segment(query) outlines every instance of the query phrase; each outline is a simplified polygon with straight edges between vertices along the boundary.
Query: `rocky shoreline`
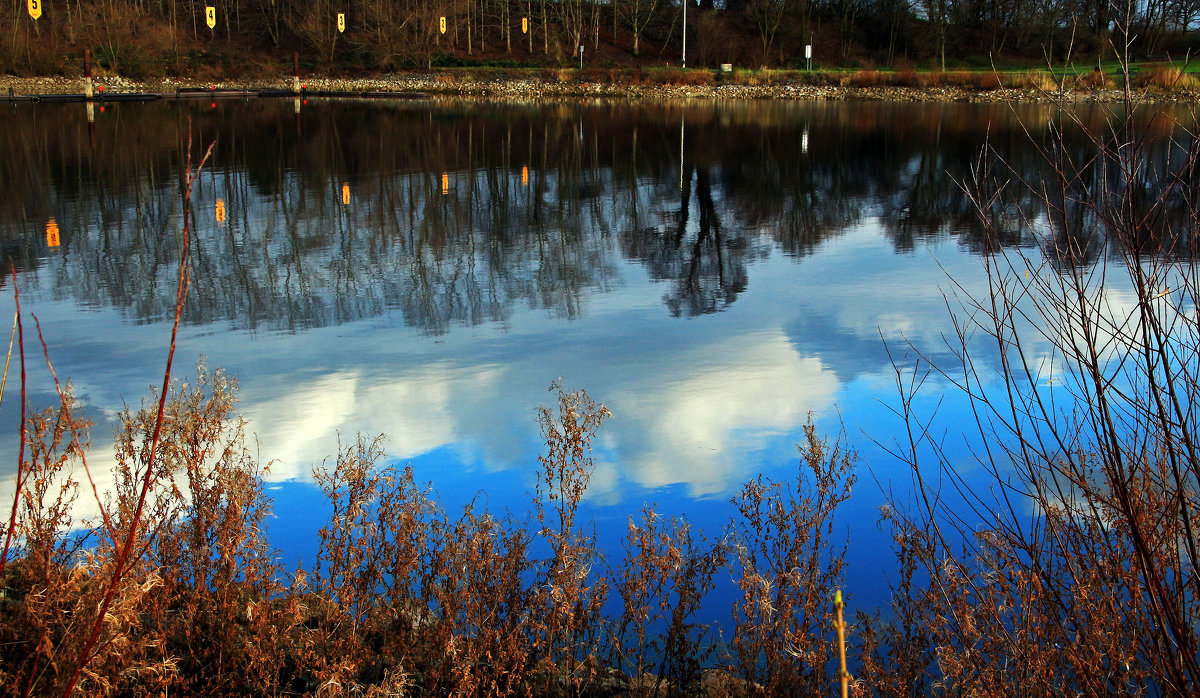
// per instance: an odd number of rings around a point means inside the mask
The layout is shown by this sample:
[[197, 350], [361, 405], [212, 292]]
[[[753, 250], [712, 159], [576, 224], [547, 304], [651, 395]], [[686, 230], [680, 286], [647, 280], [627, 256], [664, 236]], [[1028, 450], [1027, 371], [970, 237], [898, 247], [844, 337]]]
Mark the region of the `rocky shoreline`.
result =
[[[574, 98], [618, 98], [640, 100], [715, 99], [720, 100], [849, 100], [915, 102], [1010, 102], [1033, 103], [1124, 101], [1123, 91], [1116, 89], [1046, 91], [1026, 88], [972, 89], [955, 86], [922, 87], [813, 85], [790, 82], [751, 84], [737, 82], [691, 85], [634, 83], [621, 81], [590, 81], [587, 74], [575, 76], [568, 71], [556, 77], [479, 77], [433, 73], [398, 73], [365, 78], [306, 77], [302, 83], [312, 91], [381, 92], [413, 92], [448, 96], [532, 100]], [[171, 93], [184, 88], [248, 89], [290, 89], [292, 79], [207, 82], [185, 79], [135, 80], [114, 76], [95, 78], [96, 87], [110, 93]], [[65, 77], [22, 78], [0, 75], [0, 102], [8, 95], [72, 94], [82, 92], [82, 78]], [[1200, 101], [1200, 90], [1162, 91], [1138, 90], [1137, 99], [1141, 102], [1166, 103], [1190, 103]]]

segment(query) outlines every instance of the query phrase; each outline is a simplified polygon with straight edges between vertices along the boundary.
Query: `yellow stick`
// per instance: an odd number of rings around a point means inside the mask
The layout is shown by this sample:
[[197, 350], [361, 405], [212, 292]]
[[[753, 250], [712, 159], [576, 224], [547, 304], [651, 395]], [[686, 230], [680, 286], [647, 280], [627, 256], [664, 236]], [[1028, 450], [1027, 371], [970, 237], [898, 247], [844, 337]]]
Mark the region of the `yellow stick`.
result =
[[16, 327], [16, 315], [14, 312], [14, 317], [10, 342], [3, 372], [3, 376], [0, 380], [0, 402], [2, 402], [4, 387], [6, 383], [7, 375], [12, 354], [12, 350], [15, 337]]
[[845, 624], [843, 614], [844, 604], [841, 591], [837, 590], [835, 598], [835, 605], [837, 613], [837, 619], [835, 625], [838, 632], [840, 663], [839, 679], [842, 698], [848, 698], [849, 694], [849, 690], [848, 681], [850, 676], [847, 669], [846, 658], [845, 631]]

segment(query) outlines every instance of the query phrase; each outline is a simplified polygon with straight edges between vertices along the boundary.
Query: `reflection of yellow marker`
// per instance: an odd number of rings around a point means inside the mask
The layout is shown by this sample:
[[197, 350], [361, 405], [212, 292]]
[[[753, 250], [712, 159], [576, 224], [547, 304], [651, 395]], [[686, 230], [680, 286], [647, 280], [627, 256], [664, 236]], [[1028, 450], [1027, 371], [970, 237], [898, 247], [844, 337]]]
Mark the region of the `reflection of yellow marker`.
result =
[[215, 220], [220, 223], [225, 222], [226, 218], [226, 205], [223, 199], [217, 198], [215, 205]]
[[345, 13], [338, 13], [337, 18], [337, 26], [340, 33], [345, 31]]
[[342, 203], [347, 206], [350, 202], [350, 189], [348, 183], [343, 183], [342, 188]]
[[445, 16], [441, 16], [439, 19], [439, 28], [441, 34], [445, 34], [447, 30], [447, 22]]
[[47, 222], [45, 228], [47, 245], [50, 247], [58, 247], [60, 244], [60, 234], [58, 226], [54, 218], [50, 218]]
[[528, 17], [522, 17], [522, 33], [528, 33]]
[[206, 18], [206, 23], [210, 30], [214, 29], [216, 25], [216, 8], [213, 6], [206, 6], [205, 10]]
[[528, 186], [529, 182], [529, 178], [528, 167], [523, 165], [522, 168], [522, 182], [524, 186]]
[[442, 193], [443, 195], [447, 195], [449, 192], [449, 181], [447, 173], [442, 173], [441, 179]]
[[28, 12], [31, 18], [35, 20], [39, 19], [42, 14], [42, 0], [27, 0], [27, 6]]

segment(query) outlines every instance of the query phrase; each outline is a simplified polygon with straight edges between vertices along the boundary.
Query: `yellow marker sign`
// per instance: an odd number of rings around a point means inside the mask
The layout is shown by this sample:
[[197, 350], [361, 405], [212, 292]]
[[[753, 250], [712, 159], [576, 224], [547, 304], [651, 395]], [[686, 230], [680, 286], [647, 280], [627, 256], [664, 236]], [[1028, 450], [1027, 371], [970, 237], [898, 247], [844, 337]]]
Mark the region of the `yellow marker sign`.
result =
[[449, 181], [447, 173], [443, 173], [441, 177], [442, 194], [446, 196], [449, 192]]
[[439, 20], [439, 28], [441, 33], [445, 34], [447, 30], [447, 22], [445, 16], [441, 16]]
[[338, 13], [337, 18], [337, 26], [340, 33], [345, 31], [345, 13]]
[[223, 199], [217, 198], [215, 205], [215, 218], [217, 222], [222, 223], [226, 221], [226, 205]]
[[350, 202], [350, 189], [348, 183], [343, 183], [342, 188], [342, 203], [347, 206]]
[[522, 181], [523, 185], [528, 186], [529, 182], [529, 176], [528, 167], [523, 165], [522, 170]]
[[36, 20], [39, 19], [42, 14], [42, 0], [27, 0], [27, 6], [28, 12], [32, 19]]
[[45, 227], [46, 233], [46, 239], [48, 247], [58, 247], [60, 244], [60, 234], [58, 226], [54, 218], [50, 218], [47, 222]]
[[212, 30], [216, 25], [216, 8], [213, 6], [206, 6], [205, 10], [207, 26]]
[[522, 17], [522, 33], [528, 33], [528, 17]]

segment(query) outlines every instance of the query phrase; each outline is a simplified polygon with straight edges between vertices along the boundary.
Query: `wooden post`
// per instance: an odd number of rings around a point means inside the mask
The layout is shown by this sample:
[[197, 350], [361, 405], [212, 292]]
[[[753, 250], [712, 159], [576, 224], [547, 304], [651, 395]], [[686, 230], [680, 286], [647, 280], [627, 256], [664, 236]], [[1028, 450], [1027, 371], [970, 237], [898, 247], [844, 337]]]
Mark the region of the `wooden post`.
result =
[[293, 93], [298, 95], [301, 90], [299, 72], [299, 56], [298, 52], [294, 52], [293, 59], [293, 80], [292, 89]]
[[91, 58], [89, 49], [85, 49], [83, 61], [84, 77], [84, 96], [86, 100], [93, 100], [94, 94], [91, 66]]

